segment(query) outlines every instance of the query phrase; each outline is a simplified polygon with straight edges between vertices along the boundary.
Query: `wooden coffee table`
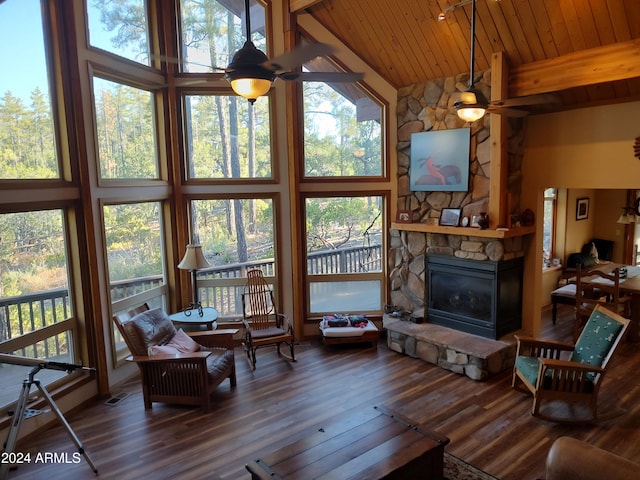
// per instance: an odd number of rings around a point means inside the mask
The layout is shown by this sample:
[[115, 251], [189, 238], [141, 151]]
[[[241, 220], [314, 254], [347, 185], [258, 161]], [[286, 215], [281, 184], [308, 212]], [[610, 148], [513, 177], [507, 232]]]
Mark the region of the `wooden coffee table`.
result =
[[321, 477], [325, 480], [370, 479], [403, 480], [414, 478], [443, 479], [443, 448], [449, 443], [449, 439], [419, 425], [383, 406], [355, 410], [351, 413], [342, 414], [314, 428], [305, 436], [259, 459], [249, 462], [246, 466], [253, 480], [309, 480]]

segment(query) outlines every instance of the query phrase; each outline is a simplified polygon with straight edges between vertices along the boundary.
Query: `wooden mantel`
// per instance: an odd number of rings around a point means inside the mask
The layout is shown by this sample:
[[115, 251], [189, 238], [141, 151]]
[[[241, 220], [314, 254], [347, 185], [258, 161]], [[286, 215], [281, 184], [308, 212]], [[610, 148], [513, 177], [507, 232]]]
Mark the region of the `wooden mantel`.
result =
[[430, 225], [422, 223], [402, 223], [392, 222], [391, 229], [397, 230], [430, 233], [454, 235], [459, 235], [475, 237], [502, 239], [528, 235], [535, 233], [535, 226], [517, 227], [506, 230], [497, 230], [491, 229], [481, 230], [477, 228], [467, 227], [458, 227], [435, 225]]

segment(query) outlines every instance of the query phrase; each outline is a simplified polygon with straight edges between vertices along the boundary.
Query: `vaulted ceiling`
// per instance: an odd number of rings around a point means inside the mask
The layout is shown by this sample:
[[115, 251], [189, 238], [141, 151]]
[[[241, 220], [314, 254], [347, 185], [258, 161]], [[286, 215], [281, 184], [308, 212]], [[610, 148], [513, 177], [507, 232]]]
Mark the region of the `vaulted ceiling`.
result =
[[[476, 72], [489, 69], [493, 52], [504, 52], [510, 71], [510, 96], [548, 91], [559, 91], [565, 107], [597, 104], [640, 99], [640, 0], [477, 0], [475, 59]], [[471, 2], [452, 0], [289, 0], [291, 12], [308, 12], [396, 88], [433, 79], [469, 72]], [[445, 11], [445, 20], [439, 21], [438, 15]], [[529, 84], [522, 89], [522, 81]]]

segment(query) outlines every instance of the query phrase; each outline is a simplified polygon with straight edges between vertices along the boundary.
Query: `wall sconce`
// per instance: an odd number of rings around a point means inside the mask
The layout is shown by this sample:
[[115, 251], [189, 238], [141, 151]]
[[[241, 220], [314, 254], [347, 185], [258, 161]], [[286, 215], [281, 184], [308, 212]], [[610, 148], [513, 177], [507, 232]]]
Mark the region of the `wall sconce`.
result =
[[201, 245], [189, 244], [185, 254], [181, 261], [177, 266], [180, 269], [191, 271], [192, 275], [193, 300], [184, 311], [185, 316], [190, 316], [193, 310], [197, 310], [200, 317], [203, 317], [203, 308], [198, 296], [197, 271], [211, 266], [203, 255]]

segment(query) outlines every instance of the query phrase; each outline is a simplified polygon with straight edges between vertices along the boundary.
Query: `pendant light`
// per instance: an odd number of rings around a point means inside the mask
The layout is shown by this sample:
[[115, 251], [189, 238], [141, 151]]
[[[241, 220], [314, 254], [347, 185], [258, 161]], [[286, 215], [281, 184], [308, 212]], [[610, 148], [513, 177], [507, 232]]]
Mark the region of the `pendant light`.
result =
[[459, 118], [467, 122], [475, 122], [485, 115], [488, 104], [482, 93], [475, 89], [474, 84], [474, 68], [475, 46], [475, 31], [476, 9], [476, 0], [472, 0], [471, 32], [470, 51], [470, 66], [469, 87], [466, 91], [461, 93], [460, 100], [454, 103]]

